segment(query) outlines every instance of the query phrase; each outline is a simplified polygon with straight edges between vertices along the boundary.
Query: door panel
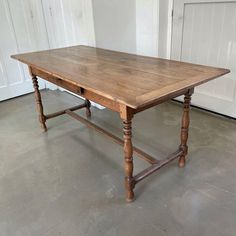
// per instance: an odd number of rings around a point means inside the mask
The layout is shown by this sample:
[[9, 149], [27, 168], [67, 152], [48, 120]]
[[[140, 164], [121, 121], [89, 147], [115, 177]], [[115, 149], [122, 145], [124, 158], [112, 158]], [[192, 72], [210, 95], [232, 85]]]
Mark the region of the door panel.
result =
[[[80, 44], [84, 44], [95, 45], [95, 38], [93, 21], [92, 0], [0, 0], [0, 28], [1, 32], [0, 43], [0, 101], [34, 91], [33, 89], [27, 67], [10, 58], [10, 55], [25, 52], [41, 50], [45, 50], [49, 48], [53, 48], [69, 46]], [[40, 88], [45, 88], [45, 82], [39, 80]], [[47, 88], [54, 89], [58, 87], [47, 84]]]
[[196, 88], [195, 94], [193, 97], [193, 104], [207, 109], [231, 116], [236, 117], [236, 32], [236, 1], [210, 1], [205, 2], [197, 0], [180, 0], [182, 1], [175, 0], [174, 5], [173, 32], [172, 45], [172, 57], [173, 59], [212, 66], [229, 68], [231, 69], [231, 73]]
[[[0, 28], [2, 33], [0, 39], [0, 71], [1, 69], [0, 78], [0, 101], [34, 91], [32, 85], [27, 67], [10, 58], [10, 55], [20, 53], [37, 50], [46, 49], [48, 48], [48, 44], [47, 35], [43, 18], [43, 14], [40, 0], [0, 0]], [[41, 81], [39, 83], [41, 89], [45, 87], [45, 83]]]
[[13, 23], [17, 40], [18, 46], [19, 51], [23, 52], [35, 50], [44, 50], [49, 48], [48, 40], [47, 35], [42, 7], [41, 0], [8, 0]]
[[[41, 0], [8, 0], [10, 10], [13, 24], [16, 38], [17, 40], [18, 50], [20, 53], [34, 51], [45, 50], [49, 48], [49, 44], [47, 35], [47, 31], [45, 25], [43, 10]], [[22, 64], [25, 80], [31, 84], [31, 79], [29, 73], [27, 65]], [[39, 79], [39, 83], [40, 89], [45, 88], [45, 82]], [[33, 87], [32, 90], [33, 92]]]
[[24, 76], [22, 68], [19, 63], [13, 61], [10, 57], [11, 54], [17, 53], [18, 49], [17, 48], [17, 42], [16, 42], [14, 29], [12, 23], [7, 1], [1, 0], [0, 3], [0, 28], [2, 32], [0, 39], [0, 66], [1, 70], [0, 79], [0, 101], [14, 96], [14, 94], [19, 95], [22, 93], [27, 92], [29, 88], [26, 88], [26, 91], [22, 91], [22, 89], [16, 90], [16, 88], [21, 88], [24, 83]]
[[53, 48], [69, 46], [81, 44], [88, 45], [89, 41], [87, 24], [89, 23], [89, 19], [86, 16], [86, 11], [84, 8], [87, 1], [81, 0], [43, 0], [43, 8], [44, 8], [46, 24], [48, 31], [50, 47]]

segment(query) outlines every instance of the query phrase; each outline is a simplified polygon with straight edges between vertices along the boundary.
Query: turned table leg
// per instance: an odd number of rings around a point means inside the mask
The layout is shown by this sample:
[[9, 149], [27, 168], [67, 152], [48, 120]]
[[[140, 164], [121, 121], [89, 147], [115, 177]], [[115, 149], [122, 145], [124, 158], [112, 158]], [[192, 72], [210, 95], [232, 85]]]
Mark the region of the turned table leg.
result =
[[133, 190], [134, 186], [133, 181], [133, 149], [132, 142], [131, 137], [132, 139], [132, 133], [131, 120], [124, 120], [123, 123], [124, 141], [124, 145], [125, 163], [125, 180], [126, 196], [126, 200], [129, 202], [133, 201], [134, 197], [134, 193]]
[[185, 94], [183, 106], [182, 126], [181, 129], [181, 143], [180, 148], [183, 152], [179, 159], [179, 167], [184, 167], [185, 165], [186, 160], [186, 156], [188, 152], [187, 139], [188, 141], [188, 133], [190, 121], [190, 116], [189, 116], [191, 100], [191, 97], [193, 93], [193, 89], [191, 89]]
[[41, 94], [40, 96], [38, 81], [36, 76], [33, 76], [32, 78], [34, 90], [35, 90], [35, 97], [37, 108], [38, 113], [39, 117], [39, 121], [41, 126], [45, 133], [47, 130], [47, 128], [45, 122], [46, 124], [46, 119], [43, 112], [43, 108], [41, 98]]
[[86, 108], [86, 115], [87, 117], [91, 117], [91, 109], [90, 111], [91, 104], [89, 100], [87, 99], [85, 100]]

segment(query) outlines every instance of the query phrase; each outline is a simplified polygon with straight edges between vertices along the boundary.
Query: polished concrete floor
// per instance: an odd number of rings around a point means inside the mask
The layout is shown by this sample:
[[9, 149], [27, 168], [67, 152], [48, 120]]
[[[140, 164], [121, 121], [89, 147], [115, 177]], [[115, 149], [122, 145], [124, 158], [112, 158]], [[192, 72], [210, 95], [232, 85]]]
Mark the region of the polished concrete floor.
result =
[[[178, 169], [176, 161], [172, 163], [138, 185], [135, 190], [137, 200], [130, 204], [126, 203], [124, 199], [123, 168], [123, 153], [122, 148], [105, 137], [67, 116], [60, 116], [47, 122], [48, 128], [48, 133], [42, 133], [37, 121], [33, 94], [0, 103], [0, 236], [36, 236], [40, 235], [91, 236], [203, 236], [236, 236], [236, 121], [213, 115], [193, 108], [191, 112], [191, 123], [189, 143], [189, 158], [185, 169]], [[133, 127], [133, 141], [135, 145], [160, 158], [176, 150], [179, 143], [180, 120], [182, 112], [180, 104], [169, 102], [139, 114], [134, 118]], [[42, 91], [45, 112], [52, 112], [77, 104], [82, 101], [68, 94], [57, 91]], [[105, 128], [122, 137], [122, 127], [118, 114], [110, 111], [92, 108], [92, 120]], [[148, 166], [145, 162], [135, 157], [135, 166], [137, 172]], [[81, 109], [80, 114], [86, 113]]]

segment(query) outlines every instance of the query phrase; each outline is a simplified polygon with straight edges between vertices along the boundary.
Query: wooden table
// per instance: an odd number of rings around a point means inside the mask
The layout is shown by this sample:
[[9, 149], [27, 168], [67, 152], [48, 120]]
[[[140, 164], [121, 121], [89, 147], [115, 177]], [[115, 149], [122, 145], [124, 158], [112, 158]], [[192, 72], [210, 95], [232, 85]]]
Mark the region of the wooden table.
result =
[[[179, 158], [179, 167], [185, 166], [185, 161], [188, 150], [187, 144], [189, 123], [189, 114], [191, 97], [195, 86], [199, 85], [230, 72], [226, 69], [216, 68], [162, 59], [134, 55], [101, 49], [85, 46], [75, 46], [71, 47], [16, 55], [12, 57], [28, 65], [35, 91], [35, 96], [40, 124], [44, 131], [47, 131], [46, 122], [49, 119], [63, 114], [67, 114], [113, 139], [116, 142], [124, 146], [125, 176], [126, 198], [128, 202], [134, 200], [134, 188], [137, 183], [150, 175], [174, 159]], [[157, 105], [180, 95], [184, 95], [183, 112], [180, 145], [176, 152], [172, 153], [164, 160], [159, 160], [145, 153], [132, 145], [132, 132], [131, 125], [132, 119], [135, 114]], [[48, 115], [44, 114], [40, 93], [38, 87], [37, 76], [81, 96], [85, 98], [84, 104], [80, 105]], [[86, 109], [87, 118], [91, 116], [90, 107], [90, 100], [100, 104], [112, 110], [120, 113], [120, 117], [123, 122], [123, 140], [106, 131], [75, 113], [74, 111], [82, 108]], [[133, 173], [133, 152], [150, 163], [150, 166], [134, 176]]]

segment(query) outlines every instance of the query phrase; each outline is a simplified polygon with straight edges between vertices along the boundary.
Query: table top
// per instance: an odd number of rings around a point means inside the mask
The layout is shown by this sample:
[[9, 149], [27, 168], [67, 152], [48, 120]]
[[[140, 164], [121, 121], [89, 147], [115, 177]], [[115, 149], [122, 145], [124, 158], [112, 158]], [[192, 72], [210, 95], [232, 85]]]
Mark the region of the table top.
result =
[[70, 47], [43, 51], [23, 54], [13, 55], [12, 57], [30, 66], [51, 74], [65, 81], [96, 93], [114, 101], [124, 104], [135, 109], [152, 103], [153, 102], [176, 95], [181, 91], [192, 88], [196, 86], [218, 77], [230, 72], [228, 69], [217, 68], [199, 65], [164, 59], [148, 57], [130, 54], [108, 50], [85, 46], [75, 46]]

